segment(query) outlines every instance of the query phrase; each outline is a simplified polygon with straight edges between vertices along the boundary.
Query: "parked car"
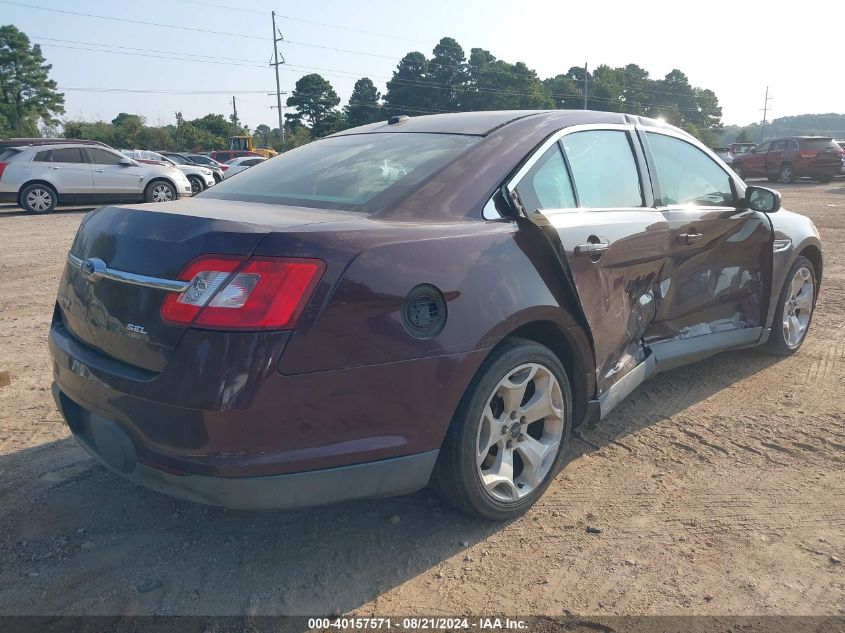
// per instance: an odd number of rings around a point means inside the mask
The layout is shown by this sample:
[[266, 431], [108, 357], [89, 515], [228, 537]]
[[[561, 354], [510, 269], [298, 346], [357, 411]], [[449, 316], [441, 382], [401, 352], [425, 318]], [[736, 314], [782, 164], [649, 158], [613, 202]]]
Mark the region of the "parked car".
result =
[[728, 145], [728, 149], [733, 157], [740, 154], [745, 154], [750, 152], [758, 145], [755, 143], [733, 143]]
[[731, 167], [743, 179], [756, 176], [764, 176], [773, 182], [790, 183], [799, 178], [810, 177], [822, 182], [829, 182], [841, 171], [843, 162], [843, 151], [831, 137], [786, 137], [764, 142], [746, 154], [735, 156]]
[[185, 154], [167, 151], [157, 152], [177, 165], [182, 166], [195, 166], [210, 170], [216, 184], [223, 180], [223, 170], [212, 164], [201, 164], [191, 159]]
[[49, 337], [57, 405], [80, 444], [111, 470], [139, 484], [186, 499], [236, 508], [281, 508], [406, 493], [428, 485], [464, 511], [495, 520], [516, 516], [534, 504], [561, 468], [572, 427], [600, 420], [649, 376], [726, 350], [760, 345], [782, 356], [798, 351], [810, 325], [824, 266], [818, 232], [809, 218], [781, 209], [778, 192], [745, 184], [694, 137], [662, 122], [623, 114], [583, 111], [504, 111], [401, 117], [337, 133], [280, 155], [162, 212], [141, 205], [107, 206], [92, 213], [78, 229], [60, 285]]
[[730, 165], [733, 159], [733, 155], [728, 147], [715, 147], [711, 148], [714, 153], [727, 164]]
[[198, 164], [212, 168], [217, 168], [224, 172], [228, 169], [228, 165], [219, 162], [204, 154], [186, 154], [187, 158]]
[[225, 178], [228, 178], [258, 164], [268, 159], [261, 157], [241, 157], [239, 158], [235, 158], [227, 162], [228, 168], [224, 175]]
[[13, 147], [0, 150], [0, 201], [15, 202], [29, 212], [39, 214], [52, 212], [57, 204], [123, 202], [164, 202], [191, 195], [191, 184], [181, 171], [172, 167], [142, 165], [112, 149], [91, 144], [75, 143]]
[[[837, 141], [837, 143], [843, 151], [844, 153], [845, 151], [845, 141]], [[843, 166], [840, 173], [845, 175], [845, 160], [843, 160]]]
[[255, 152], [242, 150], [225, 150], [221, 151], [213, 151], [209, 153], [209, 157], [220, 163], [227, 163], [235, 158], [244, 157], [263, 157], [262, 155]]
[[120, 151], [125, 155], [137, 161], [152, 164], [157, 164], [171, 166], [176, 168], [184, 172], [191, 184], [194, 195], [217, 183], [212, 170], [206, 167], [192, 164], [181, 164], [157, 152], [146, 150], [125, 149]]

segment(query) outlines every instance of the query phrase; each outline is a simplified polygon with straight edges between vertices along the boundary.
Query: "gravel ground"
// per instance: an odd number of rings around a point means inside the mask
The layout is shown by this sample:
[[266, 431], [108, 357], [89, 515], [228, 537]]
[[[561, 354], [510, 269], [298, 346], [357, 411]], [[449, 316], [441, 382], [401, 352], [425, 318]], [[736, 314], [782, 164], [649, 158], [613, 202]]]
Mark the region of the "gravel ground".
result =
[[51, 371], [46, 341], [58, 277], [82, 212], [75, 209], [40, 218], [0, 208], [0, 372], [11, 372], [9, 386], [0, 378], [0, 614], [444, 614], [841, 614], [845, 612], [845, 325], [845, 180], [825, 185], [805, 183], [782, 187], [785, 206], [812, 216], [825, 242], [825, 277], [812, 331], [799, 354], [781, 361], [755, 351], [732, 352], [653, 378], [597, 426], [581, 429], [571, 443], [570, 462], [539, 504], [523, 518], [503, 525], [473, 520], [441, 505], [425, 491], [402, 498], [351, 503], [307, 511], [260, 513], [226, 511], [176, 500], [132, 486], [99, 467], [71, 440], [50, 396]]

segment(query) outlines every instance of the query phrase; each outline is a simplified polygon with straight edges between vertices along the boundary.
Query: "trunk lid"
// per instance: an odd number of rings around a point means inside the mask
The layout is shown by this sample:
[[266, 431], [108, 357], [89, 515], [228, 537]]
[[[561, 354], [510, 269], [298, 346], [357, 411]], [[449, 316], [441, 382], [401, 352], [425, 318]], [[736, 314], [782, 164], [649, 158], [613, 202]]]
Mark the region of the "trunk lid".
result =
[[[106, 206], [93, 212], [83, 219], [69, 254], [78, 261], [94, 258], [102, 260], [109, 269], [160, 279], [176, 280], [189, 261], [206, 254], [249, 256], [268, 233], [314, 224], [340, 221], [349, 217], [346, 213], [267, 204], [245, 203], [211, 199], [193, 198], [161, 205]], [[60, 285], [58, 301], [63, 324], [74, 337], [115, 359], [152, 372], [161, 372], [187, 327], [162, 322], [160, 310], [168, 291], [104, 278], [91, 282], [78, 266], [68, 263]]]

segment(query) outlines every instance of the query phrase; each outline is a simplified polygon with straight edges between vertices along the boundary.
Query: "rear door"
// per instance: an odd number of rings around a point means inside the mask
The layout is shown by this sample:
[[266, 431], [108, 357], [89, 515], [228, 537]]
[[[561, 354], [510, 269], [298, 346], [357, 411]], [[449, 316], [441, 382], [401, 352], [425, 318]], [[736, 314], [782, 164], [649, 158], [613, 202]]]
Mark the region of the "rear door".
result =
[[80, 148], [69, 147], [40, 151], [34, 157], [32, 162], [46, 166], [45, 178], [52, 182], [57, 187], [57, 193], [65, 199], [69, 196], [83, 197], [92, 195], [94, 191], [91, 166]]
[[731, 175], [702, 149], [682, 137], [664, 129], [643, 131], [642, 135], [649, 157], [655, 183], [656, 206], [666, 219], [670, 232], [668, 260], [661, 289], [656, 318], [648, 330], [645, 340], [650, 347], [669, 341], [680, 342], [674, 349], [680, 355], [690, 348], [682, 342], [708, 335], [716, 335], [709, 341], [718, 345], [756, 341], [763, 327], [771, 284], [772, 244], [773, 235], [770, 222], [765, 214], [745, 209]]
[[516, 198], [526, 216], [536, 220], [544, 217], [558, 234], [568, 271], [561, 271], [571, 276], [592, 335], [596, 365], [597, 390], [600, 397], [644, 361], [646, 354], [641, 339], [656, 314], [656, 289], [659, 285], [669, 238], [668, 223], [659, 211], [651, 207], [650, 190], [642, 186], [640, 173], [643, 165], [641, 149], [634, 142], [632, 126], [609, 125], [605, 126], [577, 126], [558, 133], [548, 140], [520, 170], [508, 185], [511, 196]]
[[86, 148], [92, 164], [94, 186], [97, 197], [104, 199], [133, 199], [141, 196], [143, 177], [139, 167], [132, 165], [121, 164], [123, 156], [100, 148], [91, 147]]

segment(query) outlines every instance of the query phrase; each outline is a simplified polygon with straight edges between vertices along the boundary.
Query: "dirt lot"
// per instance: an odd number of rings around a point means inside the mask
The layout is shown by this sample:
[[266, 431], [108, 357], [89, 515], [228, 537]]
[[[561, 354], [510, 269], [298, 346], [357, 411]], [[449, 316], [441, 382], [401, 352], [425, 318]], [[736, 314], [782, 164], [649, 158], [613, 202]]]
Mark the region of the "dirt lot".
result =
[[781, 361], [751, 350], [726, 354], [651, 380], [595, 428], [582, 429], [572, 443], [570, 463], [538, 505], [519, 521], [494, 525], [469, 519], [439, 504], [426, 491], [404, 498], [353, 503], [307, 511], [263, 513], [231, 512], [183, 502], [137, 488], [100, 468], [70, 439], [50, 396], [51, 371], [46, 341], [57, 281], [82, 212], [60, 212], [48, 217], [30, 217], [8, 209], [0, 211], [0, 370], [11, 371], [11, 385], [0, 387], [0, 614], [333, 614], [455, 614], [845, 614], [845, 410], [845, 180], [826, 185], [804, 184], [783, 187], [785, 205], [813, 217], [825, 243], [825, 278], [811, 334], [798, 355]]

